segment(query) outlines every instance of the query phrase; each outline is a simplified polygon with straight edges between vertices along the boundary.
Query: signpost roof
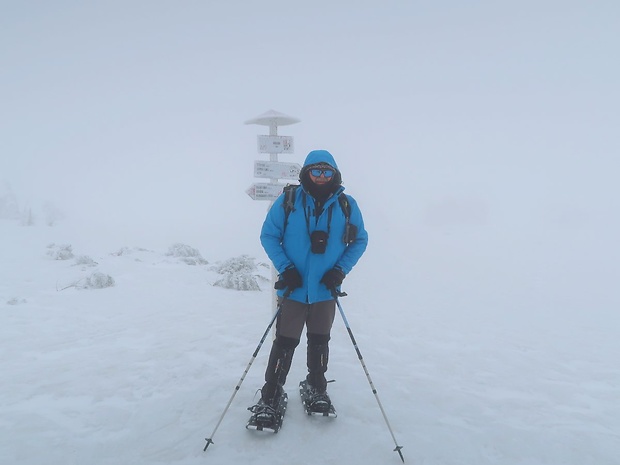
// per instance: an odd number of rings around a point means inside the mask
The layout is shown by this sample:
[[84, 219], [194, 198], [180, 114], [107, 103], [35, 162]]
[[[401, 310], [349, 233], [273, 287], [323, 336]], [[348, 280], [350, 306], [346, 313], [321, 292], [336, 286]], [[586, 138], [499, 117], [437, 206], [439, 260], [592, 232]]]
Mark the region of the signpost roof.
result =
[[300, 119], [290, 116], [274, 110], [270, 110], [256, 117], [245, 122], [245, 124], [256, 124], [268, 126], [273, 126], [271, 125], [280, 126], [289, 125], [297, 123], [301, 121]]

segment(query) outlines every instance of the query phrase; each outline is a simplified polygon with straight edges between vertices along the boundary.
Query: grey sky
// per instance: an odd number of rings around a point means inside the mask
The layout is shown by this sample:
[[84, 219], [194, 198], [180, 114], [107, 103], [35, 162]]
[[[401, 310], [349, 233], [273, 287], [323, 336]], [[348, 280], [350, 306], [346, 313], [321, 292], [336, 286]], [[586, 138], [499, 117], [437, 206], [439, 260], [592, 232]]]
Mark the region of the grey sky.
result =
[[[605, 234], [618, 230], [618, 144], [620, 67], [618, 60], [620, 5], [614, 1], [383, 1], [292, 2], [271, 0], [258, 2], [203, 1], [5, 2], [0, 3], [0, 179], [8, 179], [20, 201], [35, 204], [50, 200], [70, 214], [135, 232], [167, 230], [167, 237], [184, 236], [189, 240], [204, 237], [213, 225], [237, 231], [238, 250], [257, 250], [257, 232], [267, 204], [251, 201], [243, 191], [252, 183], [252, 160], [266, 157], [256, 153], [256, 137], [265, 128], [241, 124], [246, 120], [272, 108], [302, 119], [300, 124], [280, 128], [280, 133], [295, 136], [296, 153], [281, 160], [301, 162], [309, 149], [328, 148], [340, 164], [347, 189], [363, 204], [372, 239], [389, 239], [395, 235], [447, 233], [477, 226], [520, 228], [525, 234], [587, 227]], [[211, 233], [213, 240], [225, 241], [229, 233]]]

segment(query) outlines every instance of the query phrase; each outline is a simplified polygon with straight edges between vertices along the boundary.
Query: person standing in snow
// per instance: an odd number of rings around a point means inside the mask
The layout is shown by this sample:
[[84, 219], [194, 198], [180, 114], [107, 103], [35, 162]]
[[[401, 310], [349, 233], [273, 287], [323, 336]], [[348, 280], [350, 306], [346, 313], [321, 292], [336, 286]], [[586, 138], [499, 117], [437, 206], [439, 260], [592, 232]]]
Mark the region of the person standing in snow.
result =
[[[288, 200], [284, 193], [275, 201], [263, 224], [260, 239], [265, 250], [279, 274], [279, 280], [276, 284], [281, 311], [276, 322], [276, 333], [265, 374], [265, 383], [261, 390], [261, 399], [251, 410], [256, 415], [272, 415], [283, 390], [295, 349], [299, 345], [304, 325], [307, 332], [307, 361], [308, 373], [306, 379], [311, 397], [309, 407], [315, 411], [327, 411], [332, 405], [326, 391], [327, 383], [325, 375], [328, 363], [330, 333], [335, 315], [335, 292], [340, 292], [340, 285], [365, 251], [368, 240], [360, 209], [354, 199], [343, 193], [341, 174], [332, 155], [327, 150], [316, 150], [309, 153], [300, 174], [300, 186]], [[340, 196], [344, 196], [347, 207], [343, 206]], [[291, 204], [287, 214], [286, 203]], [[349, 214], [345, 215], [345, 208], [349, 209]]]

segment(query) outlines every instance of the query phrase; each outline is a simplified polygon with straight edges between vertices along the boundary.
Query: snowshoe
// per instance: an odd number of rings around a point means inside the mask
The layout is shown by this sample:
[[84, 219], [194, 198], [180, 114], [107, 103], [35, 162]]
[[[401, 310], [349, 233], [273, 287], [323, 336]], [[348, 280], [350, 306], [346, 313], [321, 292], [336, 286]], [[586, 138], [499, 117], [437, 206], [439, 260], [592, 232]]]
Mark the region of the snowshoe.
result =
[[283, 422], [283, 418], [286, 410], [288, 399], [287, 394], [283, 392], [279, 398], [275, 406], [273, 406], [265, 402], [261, 399], [256, 405], [248, 408], [248, 409], [252, 414], [247, 423], [246, 427], [247, 429], [277, 433], [281, 427]]
[[301, 397], [305, 412], [309, 415], [331, 417], [335, 418], [337, 415], [334, 407], [327, 393], [325, 392], [318, 392], [305, 380], [300, 382], [299, 387]]

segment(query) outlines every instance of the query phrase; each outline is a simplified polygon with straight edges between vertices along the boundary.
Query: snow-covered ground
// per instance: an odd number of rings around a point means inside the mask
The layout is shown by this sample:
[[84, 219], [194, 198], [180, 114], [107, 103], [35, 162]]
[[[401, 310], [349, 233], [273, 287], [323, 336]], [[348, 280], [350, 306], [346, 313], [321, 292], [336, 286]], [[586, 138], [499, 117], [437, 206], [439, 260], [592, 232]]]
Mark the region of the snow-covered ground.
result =
[[[297, 353], [287, 386], [291, 399], [283, 428], [277, 435], [256, 434], [243, 428], [261, 382], [270, 344], [264, 346], [206, 452], [202, 451], [270, 319], [271, 296], [267, 282], [261, 291], [236, 291], [211, 285], [220, 277], [209, 264], [189, 265], [180, 259], [137, 243], [104, 244], [78, 234], [67, 225], [23, 227], [13, 220], [0, 220], [0, 363], [2, 374], [0, 393], [0, 463], [28, 465], [55, 464], [270, 464], [400, 464], [391, 438], [340, 317], [334, 327], [330, 368], [330, 393], [340, 415], [335, 421], [305, 416], [294, 392], [297, 383], [305, 374], [303, 349]], [[342, 303], [407, 464], [608, 465], [620, 463], [620, 390], [617, 275], [617, 253], [576, 253], [573, 245], [596, 240], [592, 237], [550, 238], [535, 247], [501, 247], [483, 238], [464, 235], [416, 237], [403, 256], [403, 242], [389, 244], [387, 232], [371, 235], [371, 247], [346, 282]], [[94, 271], [113, 278], [114, 286], [98, 289], [81, 286]], [[75, 259], [53, 259], [63, 244], [71, 244]], [[211, 262], [212, 251], [201, 249], [202, 257]]]

